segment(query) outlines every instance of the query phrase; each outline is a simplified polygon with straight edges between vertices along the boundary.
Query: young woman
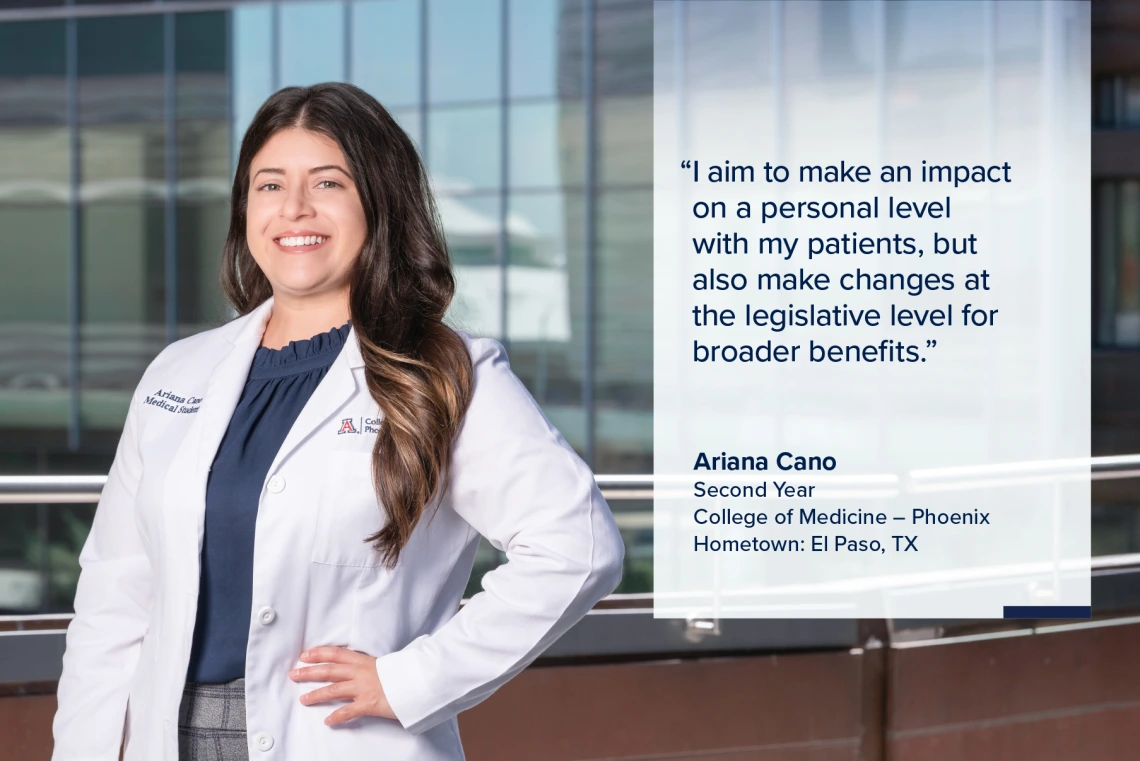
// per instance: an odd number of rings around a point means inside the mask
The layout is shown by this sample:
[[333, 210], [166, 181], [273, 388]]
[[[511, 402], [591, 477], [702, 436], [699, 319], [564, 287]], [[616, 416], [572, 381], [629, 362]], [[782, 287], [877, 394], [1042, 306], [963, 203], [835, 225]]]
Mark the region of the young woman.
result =
[[[619, 532], [588, 468], [550, 423], [510, 369], [501, 344], [451, 329], [442, 322], [456, 285], [424, 168], [411, 141], [377, 100], [350, 84], [324, 84], [278, 91], [259, 110], [241, 142], [221, 279], [238, 319], [168, 346], [147, 369], [130, 404], [123, 434], [84, 550], [54, 720], [55, 761], [115, 761], [125, 734], [125, 761], [225, 761], [249, 758], [414, 761], [463, 759], [456, 717], [510, 679], [619, 584], [624, 551]], [[482, 534], [509, 559], [484, 577], [483, 590], [458, 609]]]

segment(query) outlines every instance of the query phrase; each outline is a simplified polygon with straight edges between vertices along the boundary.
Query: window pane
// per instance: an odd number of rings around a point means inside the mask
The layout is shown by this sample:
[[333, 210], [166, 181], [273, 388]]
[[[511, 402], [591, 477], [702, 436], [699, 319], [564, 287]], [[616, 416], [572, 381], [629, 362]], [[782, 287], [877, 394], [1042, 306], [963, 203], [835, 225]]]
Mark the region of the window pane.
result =
[[[581, 0], [509, 0], [509, 85], [511, 98], [536, 97], [581, 97]], [[566, 48], [560, 43], [571, 41], [569, 35], [577, 35], [573, 48]], [[577, 50], [578, 56], [570, 55], [566, 50]]]
[[[653, 3], [648, 0], [626, 0], [599, 3], [595, 15], [595, 89], [600, 96], [617, 95], [651, 94], [653, 90]], [[580, 33], [577, 41], [568, 41], [572, 49], [581, 50]], [[580, 22], [575, 25], [580, 30]]]
[[500, 96], [501, 40], [500, 0], [428, 0], [429, 68], [429, 98], [432, 103], [471, 101], [496, 99]]
[[273, 92], [273, 67], [272, 56], [273, 46], [270, 37], [272, 26], [272, 8], [267, 5], [236, 6], [232, 11], [231, 22], [233, 26], [232, 40], [233, 82], [233, 131], [232, 164], [236, 164], [236, 156], [245, 132], [259, 107]]
[[283, 3], [278, 6], [280, 17], [280, 36], [278, 54], [281, 77], [280, 86], [302, 86], [344, 79], [344, 7], [342, 3], [310, 2], [306, 3]]
[[595, 284], [597, 361], [594, 373], [597, 435], [595, 470], [604, 473], [652, 473], [653, 272], [652, 261], [652, 191], [606, 191], [598, 197], [598, 234]]
[[1121, 183], [1119, 196], [1120, 202], [1118, 213], [1119, 235], [1116, 262], [1117, 293], [1114, 330], [1117, 346], [1140, 346], [1140, 181], [1130, 180]]
[[979, 32], [983, 27], [984, 4], [979, 0], [957, 0], [953, 3], [930, 3], [920, 0], [904, 0], [885, 4], [887, 66], [894, 69], [929, 68], [951, 68], [981, 66], [984, 60], [983, 37]]
[[422, 159], [423, 159], [422, 142], [422, 123], [420, 111], [417, 107], [416, 109], [392, 109], [390, 112], [399, 125], [415, 143]]
[[[5, 275], [0, 280], [0, 426], [4, 429], [67, 429], [70, 406], [69, 389], [68, 271], [69, 219], [66, 207], [61, 204], [13, 204], [0, 201], [0, 229], [4, 229], [4, 240], [0, 247], [0, 267]], [[6, 138], [0, 134], [0, 146]]]
[[[86, 428], [120, 431], [131, 395], [147, 364], [165, 344], [165, 242], [164, 199], [166, 194], [163, 53], [163, 17], [155, 15], [83, 19], [79, 20], [80, 176], [81, 327], [80, 331], [81, 423]], [[122, 45], [125, 38], [138, 44]]]
[[438, 191], [443, 192], [497, 188], [500, 184], [501, 167], [500, 132], [500, 110], [496, 107], [470, 107], [466, 108], [434, 109], [429, 113], [428, 132], [428, 149], [429, 167]]
[[[69, 219], [68, 209], [71, 150], [66, 120], [65, 41], [64, 21], [0, 24], [0, 120], [0, 273], [0, 423], [4, 441], [24, 452], [50, 432], [50, 440], [61, 441], [68, 424], [70, 406], [68, 349]], [[16, 513], [9, 519], [0, 519], [0, 535], [18, 531]], [[28, 586], [15, 579], [32, 601], [38, 601], [38, 586]], [[0, 562], [11, 559], [12, 546], [0, 551]], [[0, 600], [0, 608], [13, 602]]]
[[[874, 20], [877, 4], [872, 0], [856, 0], [852, 2], [831, 2], [827, 0], [818, 0], [814, 2], [786, 5], [784, 68], [785, 76], [799, 78], [806, 74], [806, 79], [821, 75], [828, 77], [864, 76], [872, 72], [876, 58]], [[818, 13], [818, 21], [812, 17]]]
[[1116, 256], [1117, 244], [1117, 197], [1118, 183], [1110, 181], [1102, 181], [1095, 184], [1093, 214], [1095, 251], [1094, 271], [1098, 274], [1094, 302], [1098, 310], [1095, 327], [1098, 344], [1107, 346], [1115, 343], [1115, 322], [1117, 269]]
[[178, 335], [189, 335], [219, 324], [229, 316], [218, 281], [221, 248], [228, 228], [231, 134], [228, 110], [230, 83], [227, 74], [227, 18], [224, 12], [179, 14], [176, 19], [177, 116], [177, 193], [176, 226]]
[[771, 67], [771, 4], [725, 4], [713, 3], [698, 10], [691, 7], [685, 14], [685, 42], [684, 59], [685, 85], [694, 91], [707, 92], [752, 85], [769, 78]]
[[[584, 196], [580, 193], [530, 193], [511, 195], [508, 219], [509, 260], [508, 281], [508, 335], [512, 367], [547, 413], [574, 417], [573, 430], [584, 433], [584, 419], [581, 414], [583, 363], [585, 328], [582, 311], [585, 296], [582, 287]], [[571, 444], [584, 452], [586, 441], [576, 440], [564, 432]]]
[[[163, 71], [163, 18], [157, 15], [79, 18], [78, 26], [79, 117], [81, 124], [107, 124], [129, 122], [161, 122], [164, 114], [165, 102]], [[123, 44], [123, 40], [131, 40], [131, 45]]]
[[580, 186], [584, 183], [584, 141], [585, 122], [583, 104], [578, 101], [551, 101], [542, 103], [512, 105], [509, 109], [509, 164], [510, 184], [515, 187], [557, 187], [569, 185]]
[[420, 101], [420, 14], [418, 0], [372, 0], [352, 3], [352, 82], [370, 93], [388, 107], [416, 104]]
[[1044, 21], [1043, 16], [1044, 4], [1037, 2], [1022, 2], [1012, 3], [1000, 2], [994, 4], [996, 35], [996, 54], [999, 61], [1004, 62], [1019, 60], [1039, 61], [1042, 55], [1043, 33]]
[[457, 282], [457, 291], [447, 315], [448, 323], [477, 335], [502, 339], [502, 273], [499, 263], [500, 202], [498, 195], [462, 196], [437, 194], [436, 200], [444, 228]]
[[653, 129], [652, 96], [645, 96], [604, 99], [598, 103], [599, 173], [599, 184], [651, 184], [653, 176], [653, 149], [651, 137]]
[[[40, 510], [34, 505], [6, 505], [0, 518], [0, 574], [0, 615], [35, 613], [43, 608], [45, 594], [44, 581], [40, 571], [40, 554], [42, 550], [40, 523]], [[25, 475], [29, 471], [26, 466], [18, 470], [6, 471]]]
[[165, 345], [164, 310], [164, 207], [161, 201], [105, 201], [85, 204], [82, 214], [81, 248], [83, 256], [82, 314], [80, 360], [83, 394], [81, 411], [84, 425], [103, 429], [120, 430], [126, 415], [129, 399], [148, 363]]
[[[499, 215], [500, 204], [498, 195], [455, 196], [446, 194], [438, 194], [436, 200], [444, 228], [453, 264], [457, 266], [472, 266], [497, 265], [500, 260], [498, 253], [500, 224]], [[481, 330], [480, 335], [497, 335], [501, 333], [498, 323], [488, 324], [486, 330]], [[498, 306], [493, 311], [497, 314]]]

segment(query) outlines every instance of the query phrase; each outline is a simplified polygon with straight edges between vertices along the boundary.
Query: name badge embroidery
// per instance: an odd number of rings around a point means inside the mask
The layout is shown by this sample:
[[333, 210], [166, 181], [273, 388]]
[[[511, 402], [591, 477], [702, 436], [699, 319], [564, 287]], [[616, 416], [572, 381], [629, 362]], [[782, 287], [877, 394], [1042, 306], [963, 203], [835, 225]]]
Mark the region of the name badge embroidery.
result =
[[349, 418], [341, 419], [337, 434], [358, 434], [362, 433], [375, 434], [379, 432], [380, 418], [358, 418], [362, 421], [359, 427], [356, 423], [357, 418]]
[[160, 389], [152, 395], [147, 395], [143, 403], [161, 408], [171, 413], [180, 414], [192, 414], [198, 412], [202, 398], [193, 396], [185, 397], [179, 396], [167, 390]]

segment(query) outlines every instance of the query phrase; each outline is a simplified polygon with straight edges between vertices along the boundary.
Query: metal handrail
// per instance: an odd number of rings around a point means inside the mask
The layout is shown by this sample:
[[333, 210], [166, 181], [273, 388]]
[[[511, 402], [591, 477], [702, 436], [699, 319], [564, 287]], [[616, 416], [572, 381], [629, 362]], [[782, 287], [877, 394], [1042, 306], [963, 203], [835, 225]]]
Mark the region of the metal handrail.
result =
[[[992, 485], [995, 478], [1008, 479], [1040, 478], [1047, 479], [1083, 477], [1082, 472], [1087, 467], [1093, 480], [1107, 480], [1140, 477], [1140, 454], [1119, 455], [1058, 460], [1045, 460], [912, 470], [902, 480], [895, 474], [864, 474], [839, 478], [826, 474], [811, 474], [814, 482], [825, 480], [843, 484], [877, 486], [910, 484], [915, 489], [927, 489], [937, 485], [951, 485], [955, 488]], [[0, 476], [0, 503], [74, 503], [97, 502], [101, 491], [106, 482], [107, 476]], [[606, 491], [607, 498], [624, 499], [650, 499], [655, 485], [692, 482], [692, 474], [595, 474], [595, 482]], [[753, 480], [756, 478], [724, 474], [728, 479]]]

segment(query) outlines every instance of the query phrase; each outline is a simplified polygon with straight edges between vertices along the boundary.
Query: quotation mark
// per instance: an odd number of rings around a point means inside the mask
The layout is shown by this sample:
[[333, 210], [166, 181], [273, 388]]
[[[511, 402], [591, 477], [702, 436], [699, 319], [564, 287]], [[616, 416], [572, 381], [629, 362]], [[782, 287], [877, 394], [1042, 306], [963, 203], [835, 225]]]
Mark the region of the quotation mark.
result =
[[927, 340], [926, 343], [927, 348], [932, 348], [936, 347], [936, 340]]
[[692, 164], [692, 160], [685, 160], [681, 162], [681, 168], [683, 169], [687, 169], [691, 168]]

